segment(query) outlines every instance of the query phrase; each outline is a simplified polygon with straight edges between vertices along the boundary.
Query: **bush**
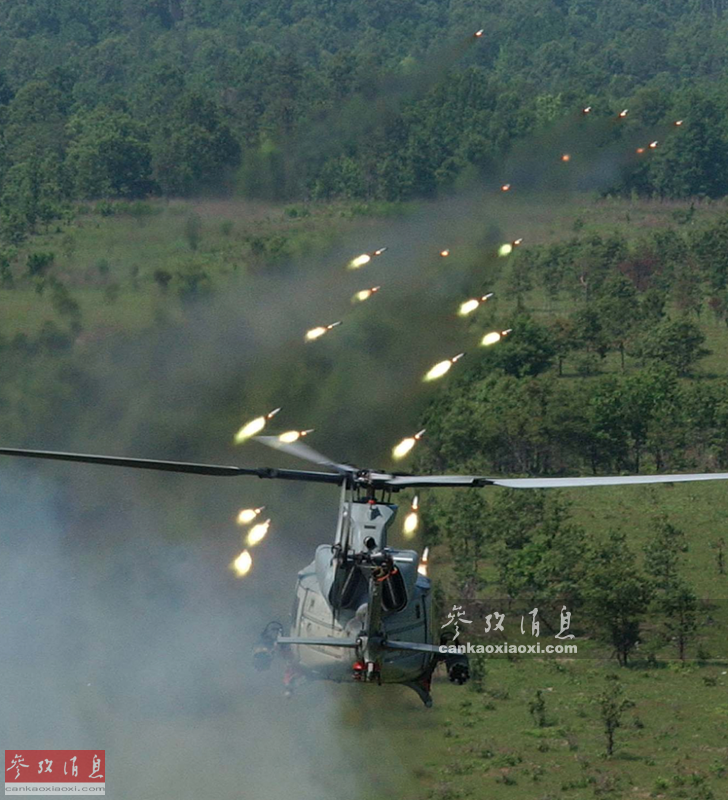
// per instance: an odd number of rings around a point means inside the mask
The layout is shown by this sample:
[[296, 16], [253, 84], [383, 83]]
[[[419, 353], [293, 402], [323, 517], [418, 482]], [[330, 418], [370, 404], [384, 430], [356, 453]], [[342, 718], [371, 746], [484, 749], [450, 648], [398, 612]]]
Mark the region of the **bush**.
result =
[[184, 236], [187, 243], [191, 250], [195, 251], [198, 249], [202, 236], [202, 221], [198, 214], [193, 213], [186, 217], [184, 225]]
[[54, 262], [55, 256], [53, 252], [36, 252], [29, 255], [27, 261], [27, 269], [30, 277], [38, 277], [44, 275]]

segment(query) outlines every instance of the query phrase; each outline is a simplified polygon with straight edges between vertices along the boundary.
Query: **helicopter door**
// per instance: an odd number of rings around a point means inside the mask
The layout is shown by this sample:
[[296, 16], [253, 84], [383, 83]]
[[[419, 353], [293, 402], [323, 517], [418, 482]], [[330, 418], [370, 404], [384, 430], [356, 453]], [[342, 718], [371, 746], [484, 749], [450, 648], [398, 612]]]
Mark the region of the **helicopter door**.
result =
[[343, 608], [358, 608], [361, 601], [361, 597], [366, 591], [366, 583], [359, 569], [350, 565], [342, 589], [340, 599], [340, 603]]
[[404, 579], [401, 570], [397, 569], [390, 573], [386, 580], [382, 581], [382, 590], [381, 599], [383, 610], [389, 612], [398, 612], [405, 608], [407, 604], [407, 593]]

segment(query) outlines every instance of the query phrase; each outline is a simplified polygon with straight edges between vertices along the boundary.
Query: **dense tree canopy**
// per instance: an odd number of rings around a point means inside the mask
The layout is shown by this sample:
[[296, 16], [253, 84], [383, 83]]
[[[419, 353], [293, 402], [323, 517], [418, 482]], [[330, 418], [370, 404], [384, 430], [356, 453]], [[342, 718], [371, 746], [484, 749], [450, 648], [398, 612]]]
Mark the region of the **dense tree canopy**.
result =
[[[489, 170], [516, 139], [568, 119], [587, 102], [605, 122], [626, 104], [635, 119], [618, 132], [603, 126], [602, 139], [650, 128], [658, 133], [678, 117], [686, 117], [685, 130], [624, 178], [620, 188], [673, 197], [726, 194], [726, 94], [720, 77], [728, 58], [728, 22], [723, 15], [723, 0], [652, 3], [630, 0], [606, 4], [594, 1], [485, 2], [327, 2], [313, 0], [290, 3], [186, 0], [67, 2], [8, 0], [0, 6], [0, 186], [4, 229], [12, 239], [54, 213], [62, 202], [73, 198], [142, 196], [153, 191], [174, 195], [232, 188], [267, 197], [381, 197], [389, 199], [428, 195], [450, 184], [464, 171]], [[486, 30], [481, 40], [471, 36], [479, 26]]]

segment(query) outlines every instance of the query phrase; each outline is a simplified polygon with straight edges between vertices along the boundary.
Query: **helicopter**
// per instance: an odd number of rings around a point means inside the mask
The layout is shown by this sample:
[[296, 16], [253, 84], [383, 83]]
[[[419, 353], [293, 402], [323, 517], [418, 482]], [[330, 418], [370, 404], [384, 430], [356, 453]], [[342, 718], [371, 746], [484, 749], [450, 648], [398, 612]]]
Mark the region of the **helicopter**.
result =
[[451, 682], [462, 685], [470, 678], [467, 655], [451, 652], [445, 635], [436, 645], [432, 631], [431, 581], [420, 571], [421, 558], [417, 551], [388, 547], [387, 535], [398, 509], [391, 496], [404, 489], [434, 487], [537, 489], [668, 483], [728, 479], [728, 473], [669, 474], [550, 478], [497, 478], [473, 475], [417, 475], [363, 469], [335, 462], [301, 442], [283, 444], [276, 436], [255, 436], [256, 441], [322, 467], [327, 471], [259, 467], [255, 468], [0, 447], [0, 455], [54, 460], [221, 477], [247, 476], [328, 484], [339, 486], [339, 514], [333, 543], [318, 545], [312, 562], [298, 573], [289, 635], [278, 621], [268, 623], [252, 653], [256, 668], [267, 669], [276, 655], [281, 655], [288, 664], [284, 680], [289, 694], [297, 682], [304, 678], [379, 684], [402, 684], [414, 690], [427, 708], [432, 706], [431, 681], [435, 668], [443, 662]]

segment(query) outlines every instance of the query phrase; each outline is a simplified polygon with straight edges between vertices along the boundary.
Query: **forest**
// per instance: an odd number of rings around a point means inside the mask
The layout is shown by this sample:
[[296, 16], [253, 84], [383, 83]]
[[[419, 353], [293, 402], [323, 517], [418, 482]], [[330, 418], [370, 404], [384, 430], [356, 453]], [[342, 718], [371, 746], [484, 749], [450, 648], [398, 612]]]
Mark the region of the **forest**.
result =
[[[605, 190], [675, 198], [725, 195], [727, 106], [724, 79], [728, 25], [721, 0], [601, 3], [596, 0], [473, 3], [317, 2], [291, 4], [195, 0], [126, 0], [98, 3], [7, 0], [0, 10], [0, 237], [13, 243], [76, 199], [193, 195], [222, 189], [269, 199], [375, 198], [393, 200], [429, 196], [453, 188], [460, 179], [488, 172], [512, 144], [587, 106], [604, 120], [629, 107], [631, 118], [609, 136], [628, 138], [634, 126], [663, 124], [690, 115], [690, 131], [665, 146], [647, 165]], [[487, 33], [481, 40], [473, 37], [475, 24]]]

